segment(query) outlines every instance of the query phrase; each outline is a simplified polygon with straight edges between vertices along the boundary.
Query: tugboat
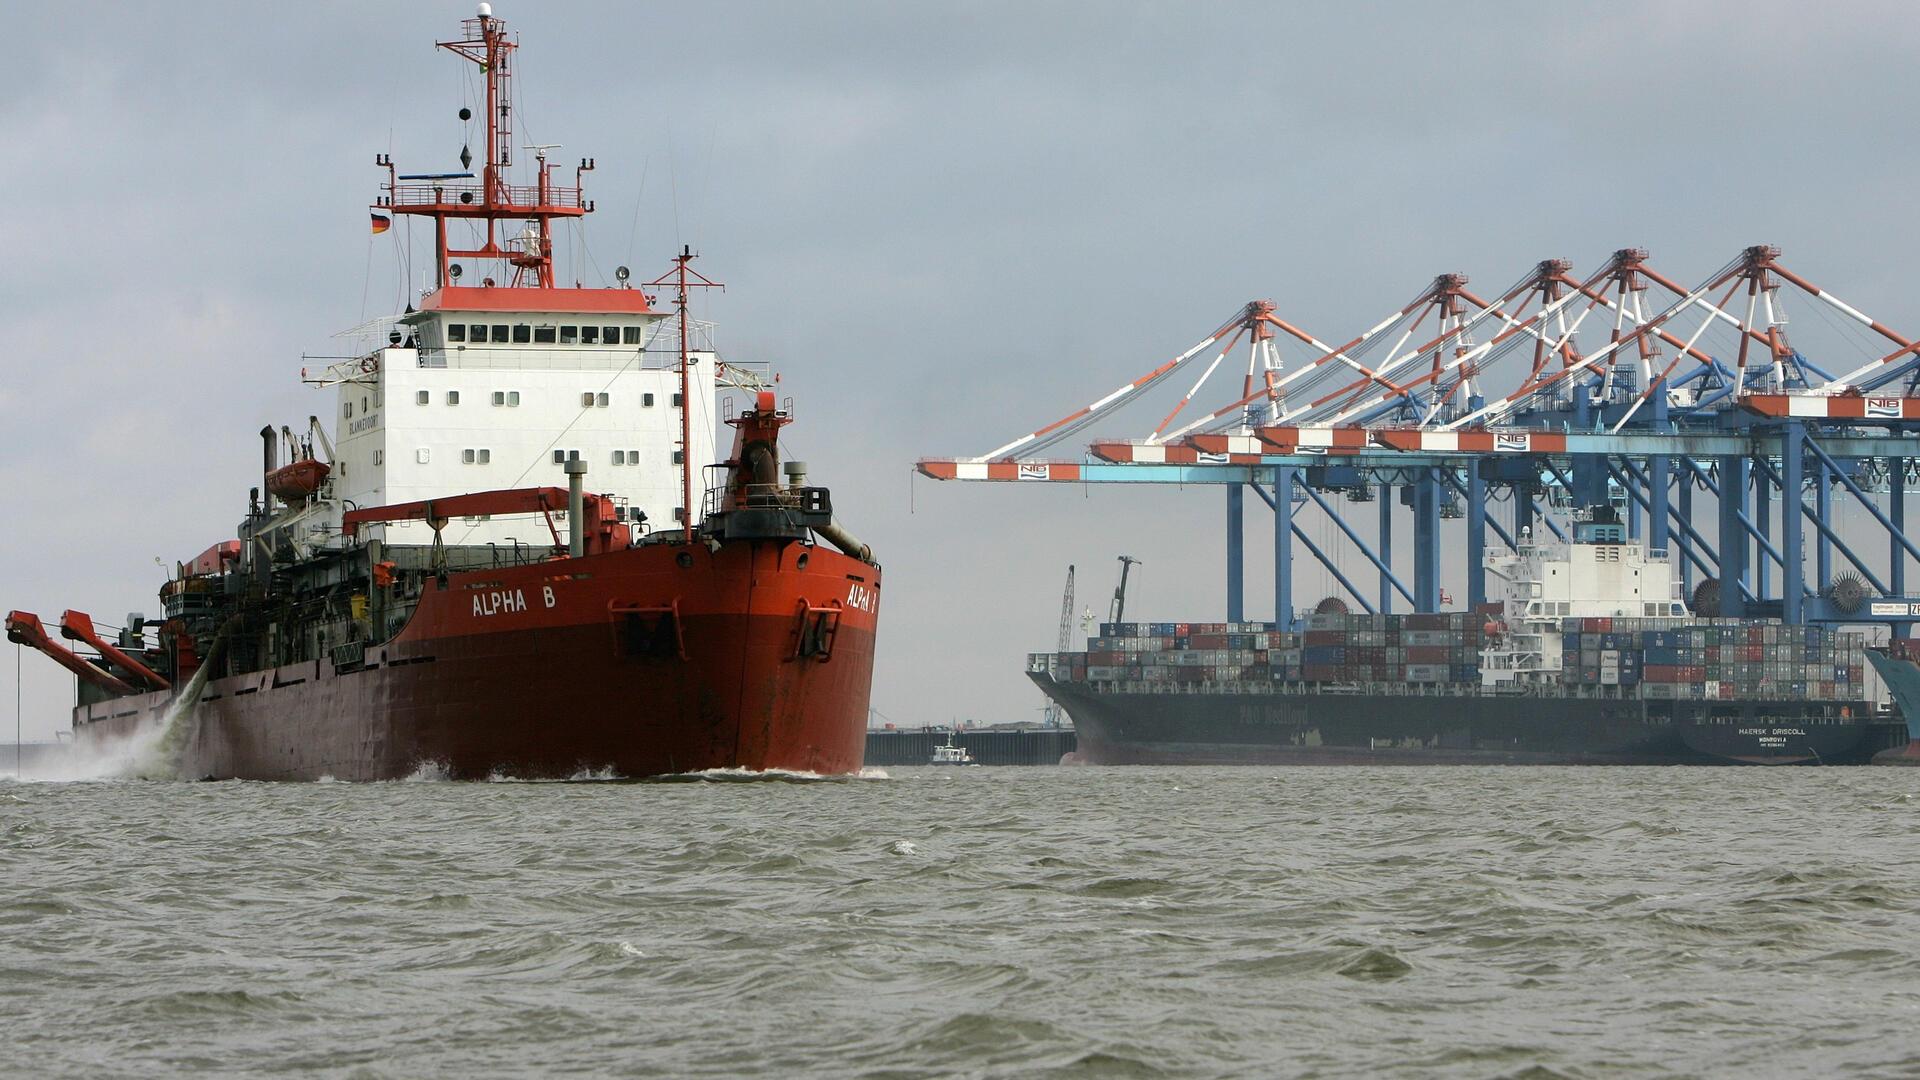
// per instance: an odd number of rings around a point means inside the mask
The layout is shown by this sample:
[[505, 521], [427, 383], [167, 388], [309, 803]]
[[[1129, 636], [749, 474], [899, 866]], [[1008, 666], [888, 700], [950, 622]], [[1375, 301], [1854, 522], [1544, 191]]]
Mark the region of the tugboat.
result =
[[947, 734], [946, 743], [934, 745], [930, 764], [950, 766], [977, 766], [976, 762], [968, 750], [954, 742], [954, 732], [950, 729]]
[[[718, 284], [692, 270], [690, 249], [648, 287], [671, 292], [667, 311], [621, 267], [613, 287], [562, 286], [555, 278], [553, 225], [592, 211], [579, 183], [594, 161], [584, 157], [568, 186], [537, 147], [531, 183], [513, 184], [511, 61], [518, 42], [484, 3], [445, 50], [478, 67], [480, 90], [458, 112], [464, 126], [480, 113], [485, 155], [476, 176], [470, 145], [456, 170], [401, 174], [384, 153], [385, 183], [371, 210], [376, 234], [407, 214], [431, 225], [435, 284], [401, 315], [372, 325], [370, 347], [306, 380], [334, 394], [335, 439], [315, 417], [304, 440], [265, 427], [263, 473], [234, 536], [179, 564], [160, 590], [161, 620], [133, 614], [110, 641], [83, 612], [67, 611], [58, 630], [88, 652], [63, 646], [32, 613], [8, 614], [7, 637], [41, 650], [79, 677], [73, 740], [82, 747], [153, 739], [183, 778], [378, 780], [429, 772], [454, 778], [672, 774], [723, 768], [845, 774], [861, 768], [882, 574], [870, 550], [835, 522], [828, 488], [808, 485], [805, 464], [780, 459], [779, 433], [793, 418], [769, 375], [721, 360], [687, 310], [691, 290]], [[718, 419], [734, 428], [733, 448], [696, 499], [693, 468], [713, 444]], [[748, 393], [743, 410], [710, 408], [720, 387]]]

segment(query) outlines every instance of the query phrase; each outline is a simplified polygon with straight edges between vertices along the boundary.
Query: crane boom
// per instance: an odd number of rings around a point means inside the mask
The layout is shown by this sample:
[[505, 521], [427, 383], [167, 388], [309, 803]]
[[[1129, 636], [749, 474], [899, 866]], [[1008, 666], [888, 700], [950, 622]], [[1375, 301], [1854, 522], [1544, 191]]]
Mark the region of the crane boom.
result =
[[1122, 555], [1117, 557], [1122, 567], [1120, 579], [1110, 609], [1109, 623], [1117, 623], [1123, 620], [1125, 597], [1129, 572], [1132, 566], [1141, 564], [1140, 560], [1128, 555]]
[[[1069, 564], [1063, 596], [1057, 636], [1057, 652], [1062, 653], [1070, 652], [1072, 648], [1072, 623], [1075, 598], [1075, 567]], [[1061, 727], [1061, 706], [1049, 697], [1043, 716], [1043, 724], [1049, 728]]]

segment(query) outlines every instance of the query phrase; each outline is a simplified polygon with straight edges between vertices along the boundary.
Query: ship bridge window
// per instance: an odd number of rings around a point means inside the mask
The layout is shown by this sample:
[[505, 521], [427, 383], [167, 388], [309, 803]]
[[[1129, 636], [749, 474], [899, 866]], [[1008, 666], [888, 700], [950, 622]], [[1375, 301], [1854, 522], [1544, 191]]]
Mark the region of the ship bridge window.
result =
[[534, 328], [533, 334], [535, 343], [552, 344], [556, 339], [556, 328], [552, 326], [539, 326]]
[[626, 464], [624, 450], [614, 450], [612, 453], [612, 464], [617, 466]]
[[483, 343], [488, 340], [487, 329], [486, 325], [475, 324], [468, 327], [468, 340], [471, 342]]
[[584, 345], [599, 345], [599, 326], [588, 325], [581, 327], [580, 343]]
[[506, 343], [509, 339], [509, 327], [504, 324], [497, 324], [492, 327], [492, 341], [496, 343]]
[[578, 344], [579, 332], [578, 326], [561, 325], [559, 329], [559, 343], [564, 345]]
[[512, 341], [517, 344], [524, 344], [531, 342], [531, 324], [515, 324], [512, 331]]
[[416, 404], [424, 406], [430, 403], [430, 391], [426, 390], [420, 390], [416, 392]]
[[344, 405], [344, 409], [343, 416], [350, 419], [353, 415], [353, 403], [349, 400]]
[[447, 324], [446, 329], [446, 340], [451, 343], [463, 343], [466, 339], [466, 326], [462, 324]]
[[684, 451], [678, 450], [672, 451], [672, 464], [678, 465], [684, 463]]
[[655, 395], [652, 393], [644, 393], [642, 396], [642, 403], [643, 407], [653, 407], [655, 403]]
[[451, 406], [457, 406], [460, 402], [460, 392], [457, 390], [448, 390], [446, 397], [446, 403]]
[[581, 451], [577, 450], [566, 450], [556, 449], [552, 451], [552, 461], [556, 464], [562, 464], [569, 460], [579, 460], [581, 457]]
[[638, 326], [627, 326], [622, 328], [623, 344], [637, 345], [642, 343], [641, 336], [642, 328]]

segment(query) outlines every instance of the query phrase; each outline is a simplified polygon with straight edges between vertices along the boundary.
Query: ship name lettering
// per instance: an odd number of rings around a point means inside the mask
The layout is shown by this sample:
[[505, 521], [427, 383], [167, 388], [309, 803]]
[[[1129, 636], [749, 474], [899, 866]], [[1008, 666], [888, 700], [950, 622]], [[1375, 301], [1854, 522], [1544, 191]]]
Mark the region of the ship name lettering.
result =
[[379, 422], [379, 413], [373, 413], [351, 423], [349, 429], [349, 434], [358, 434], [378, 426]]
[[473, 613], [476, 617], [493, 615], [510, 612], [522, 612], [528, 610], [523, 591], [516, 589], [509, 591], [495, 591], [475, 595], [473, 599]]
[[852, 583], [850, 587], [846, 602], [847, 606], [871, 613], [875, 610], [876, 596], [874, 590], [864, 587], [857, 583]]
[[552, 586], [543, 586], [543, 597], [546, 608], [551, 609], [556, 606], [556, 597]]

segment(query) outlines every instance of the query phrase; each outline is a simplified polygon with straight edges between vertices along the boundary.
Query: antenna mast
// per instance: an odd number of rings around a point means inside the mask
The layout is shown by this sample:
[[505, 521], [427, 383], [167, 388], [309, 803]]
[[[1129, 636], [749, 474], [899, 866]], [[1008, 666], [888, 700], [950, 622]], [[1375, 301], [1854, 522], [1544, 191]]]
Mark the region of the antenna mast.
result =
[[[485, 90], [485, 152], [478, 184], [473, 181], [471, 147], [462, 147], [459, 172], [398, 174], [390, 155], [378, 154], [375, 163], [389, 171], [383, 194], [373, 204], [374, 210], [431, 217], [435, 227], [435, 288], [443, 288], [455, 283], [454, 258], [503, 263], [512, 268], [510, 285], [554, 288], [552, 222], [556, 218], [579, 218], [595, 208], [582, 197], [581, 177], [595, 166], [592, 158], [581, 158], [573, 187], [555, 187], [545, 151], [554, 146], [536, 147], [537, 173], [534, 186], [513, 187], [505, 174], [512, 163], [511, 57], [519, 42], [507, 33], [505, 21], [492, 16], [490, 5], [482, 3], [477, 17], [463, 21], [464, 38], [436, 45], [476, 65], [482, 71]], [[485, 222], [485, 242], [477, 248], [456, 249], [449, 247], [448, 222], [460, 218]], [[501, 243], [500, 222], [525, 220], [526, 236]], [[483, 275], [481, 286], [500, 284], [491, 275]], [[461, 120], [470, 119], [470, 110], [461, 108]]]
[[693, 537], [693, 456], [690, 444], [689, 310], [689, 288], [724, 288], [723, 284], [707, 278], [690, 268], [689, 264], [694, 257], [689, 246], [683, 245], [683, 252], [674, 258], [675, 269], [646, 284], [651, 287], [672, 284], [676, 290], [676, 307], [679, 324], [679, 352], [678, 363], [680, 390], [681, 461], [683, 480], [682, 530], [684, 543], [691, 544]]

